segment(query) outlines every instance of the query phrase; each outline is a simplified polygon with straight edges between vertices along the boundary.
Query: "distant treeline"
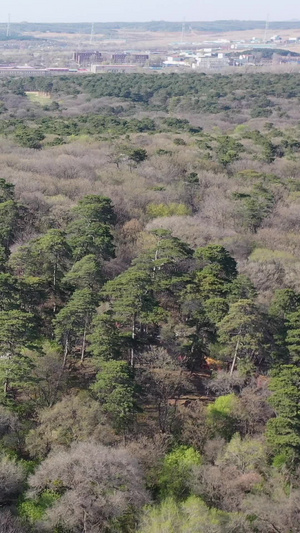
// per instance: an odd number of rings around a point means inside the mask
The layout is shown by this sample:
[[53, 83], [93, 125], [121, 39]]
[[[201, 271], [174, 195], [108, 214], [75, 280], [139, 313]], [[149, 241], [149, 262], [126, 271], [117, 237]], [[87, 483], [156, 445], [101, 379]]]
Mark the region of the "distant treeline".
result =
[[[300, 55], [299, 53], [290, 51], [291, 50], [287, 50], [272, 48], [257, 48], [253, 49], [250, 49], [243, 51], [243, 54], [260, 54], [262, 58], [269, 59], [271, 59], [274, 54], [276, 54], [285, 57], [289, 56], [292, 57], [299, 57]], [[241, 53], [241, 51], [238, 51], [234, 53], [231, 52], [225, 55], [231, 56], [235, 56], [238, 57]]]
[[21, 40], [19, 41], [30, 40], [38, 40], [36, 37], [28, 35], [25, 35], [14, 33], [8, 36], [5, 34], [0, 32], [0, 41]]
[[[178, 32], [182, 31], [182, 22], [154, 21], [148, 22], [120, 22], [94, 23], [94, 31], [96, 34], [121, 29], [126, 29], [144, 31], [161, 31]], [[192, 30], [222, 32], [261, 29], [265, 28], [265, 21], [220, 20], [220, 21], [185, 22], [186, 29], [192, 28]], [[91, 23], [32, 23], [25, 22], [21, 23], [13, 24], [14, 31], [19, 32], [50, 32], [73, 33], [90, 33], [91, 29]], [[277, 30], [296, 29], [300, 29], [300, 20], [298, 21], [276, 21], [270, 23], [270, 29]], [[0, 25], [0, 33], [5, 30], [6, 22]]]

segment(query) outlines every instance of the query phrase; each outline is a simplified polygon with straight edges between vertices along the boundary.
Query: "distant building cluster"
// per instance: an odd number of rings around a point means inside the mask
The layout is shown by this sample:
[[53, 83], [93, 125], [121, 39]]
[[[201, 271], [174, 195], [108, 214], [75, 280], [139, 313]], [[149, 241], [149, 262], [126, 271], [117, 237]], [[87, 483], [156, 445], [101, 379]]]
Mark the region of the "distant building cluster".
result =
[[144, 66], [148, 62], [150, 58], [150, 53], [123, 52], [114, 52], [86, 51], [75, 51], [73, 54], [73, 61], [77, 63], [79, 66], [83, 66], [98, 65], [104, 63], [109, 65], [136, 64]]
[[230, 59], [221, 52], [214, 52], [212, 48], [194, 52], [188, 51], [181, 52], [176, 56], [169, 56], [163, 63], [164, 67], [186, 67], [195, 69], [199, 68], [208, 69], [219, 69], [230, 66]]
[[96, 63], [101, 62], [103, 57], [101, 52], [95, 51], [75, 51], [73, 54], [73, 61], [77, 63], [79, 65], [89, 65], [92, 63]]
[[[275, 34], [268, 38], [266, 31], [263, 39], [254, 36], [250, 39], [230, 40], [225, 39], [207, 40], [199, 42], [183, 42], [171, 43], [164, 48], [154, 49], [149, 52], [142, 50], [99, 50], [87, 49], [77, 50], [67, 56], [63, 55], [55, 59], [52, 67], [47, 68], [41, 63], [37, 66], [9, 64], [0, 65], [0, 77], [7, 76], [25, 77], [36, 76], [51, 76], [67, 74], [93, 74], [110, 72], [119, 73], [138, 72], [142, 69], [159, 71], [168, 70], [218, 71], [228, 67], [257, 66], [282, 63], [300, 64], [300, 56], [297, 52], [300, 42], [300, 37], [283, 38], [280, 34]], [[291, 52], [295, 46], [296, 52]]]

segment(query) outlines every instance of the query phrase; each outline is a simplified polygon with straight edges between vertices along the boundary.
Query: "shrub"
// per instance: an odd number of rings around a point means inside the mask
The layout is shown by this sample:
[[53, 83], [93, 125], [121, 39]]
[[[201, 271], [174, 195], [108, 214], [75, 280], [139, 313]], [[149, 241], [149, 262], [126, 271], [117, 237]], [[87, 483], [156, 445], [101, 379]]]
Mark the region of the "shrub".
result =
[[265, 248], [256, 248], [252, 253], [249, 258], [251, 261], [258, 262], [262, 262], [283, 261], [297, 261], [296, 257], [290, 253], [282, 250], [272, 250]]
[[208, 417], [208, 423], [211, 427], [213, 432], [214, 433], [218, 434], [227, 439], [230, 439], [233, 434], [235, 433], [237, 424], [237, 420], [234, 414], [234, 412], [237, 407], [239, 401], [236, 395], [234, 393], [218, 397], [213, 403], [209, 405], [207, 409]]
[[201, 454], [192, 447], [180, 446], [171, 452], [165, 457], [159, 481], [160, 490], [162, 497], [171, 496], [181, 500], [189, 494], [189, 482], [192, 472], [193, 465], [201, 465], [202, 461]]
[[192, 214], [192, 210], [184, 204], [178, 203], [162, 204], [158, 204], [150, 203], [147, 208], [147, 213], [150, 218], [166, 217], [175, 216], [173, 215], [182, 216], [187, 216]]
[[234, 531], [241, 533], [246, 533], [249, 531], [246, 520], [242, 514], [234, 513], [228, 513], [214, 508], [210, 508], [199, 498], [195, 496], [190, 496], [185, 502], [178, 504], [174, 499], [170, 498], [163, 501], [159, 506], [151, 507], [147, 507], [144, 512], [139, 533], [183, 533], [187, 532], [208, 533], [231, 533]]
[[179, 138], [175, 138], [174, 140], [174, 144], [177, 145], [187, 146], [186, 145], [187, 143], [183, 140], [185, 139]]

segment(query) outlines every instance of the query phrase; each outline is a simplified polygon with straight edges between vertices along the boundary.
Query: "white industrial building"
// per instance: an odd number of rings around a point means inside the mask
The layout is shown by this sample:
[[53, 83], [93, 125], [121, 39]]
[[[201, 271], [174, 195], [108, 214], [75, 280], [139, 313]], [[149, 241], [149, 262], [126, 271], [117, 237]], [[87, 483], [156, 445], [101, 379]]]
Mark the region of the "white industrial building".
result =
[[191, 66], [195, 69], [196, 68], [211, 69], [220, 69], [229, 66], [230, 62], [228, 58], [222, 53], [218, 53], [217, 55], [209, 53], [205, 54], [196, 56], [196, 62]]

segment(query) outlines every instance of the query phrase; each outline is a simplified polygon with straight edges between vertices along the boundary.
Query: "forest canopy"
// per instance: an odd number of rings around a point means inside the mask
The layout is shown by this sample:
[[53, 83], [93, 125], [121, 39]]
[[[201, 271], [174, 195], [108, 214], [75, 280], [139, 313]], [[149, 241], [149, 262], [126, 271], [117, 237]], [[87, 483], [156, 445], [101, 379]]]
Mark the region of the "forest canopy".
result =
[[196, 533], [296, 533], [299, 528], [300, 492], [300, 376], [300, 234], [300, 79], [298, 74], [259, 73], [226, 75], [182, 74], [116, 74], [0, 80], [0, 530], [4, 533], [97, 533], [191, 532]]

